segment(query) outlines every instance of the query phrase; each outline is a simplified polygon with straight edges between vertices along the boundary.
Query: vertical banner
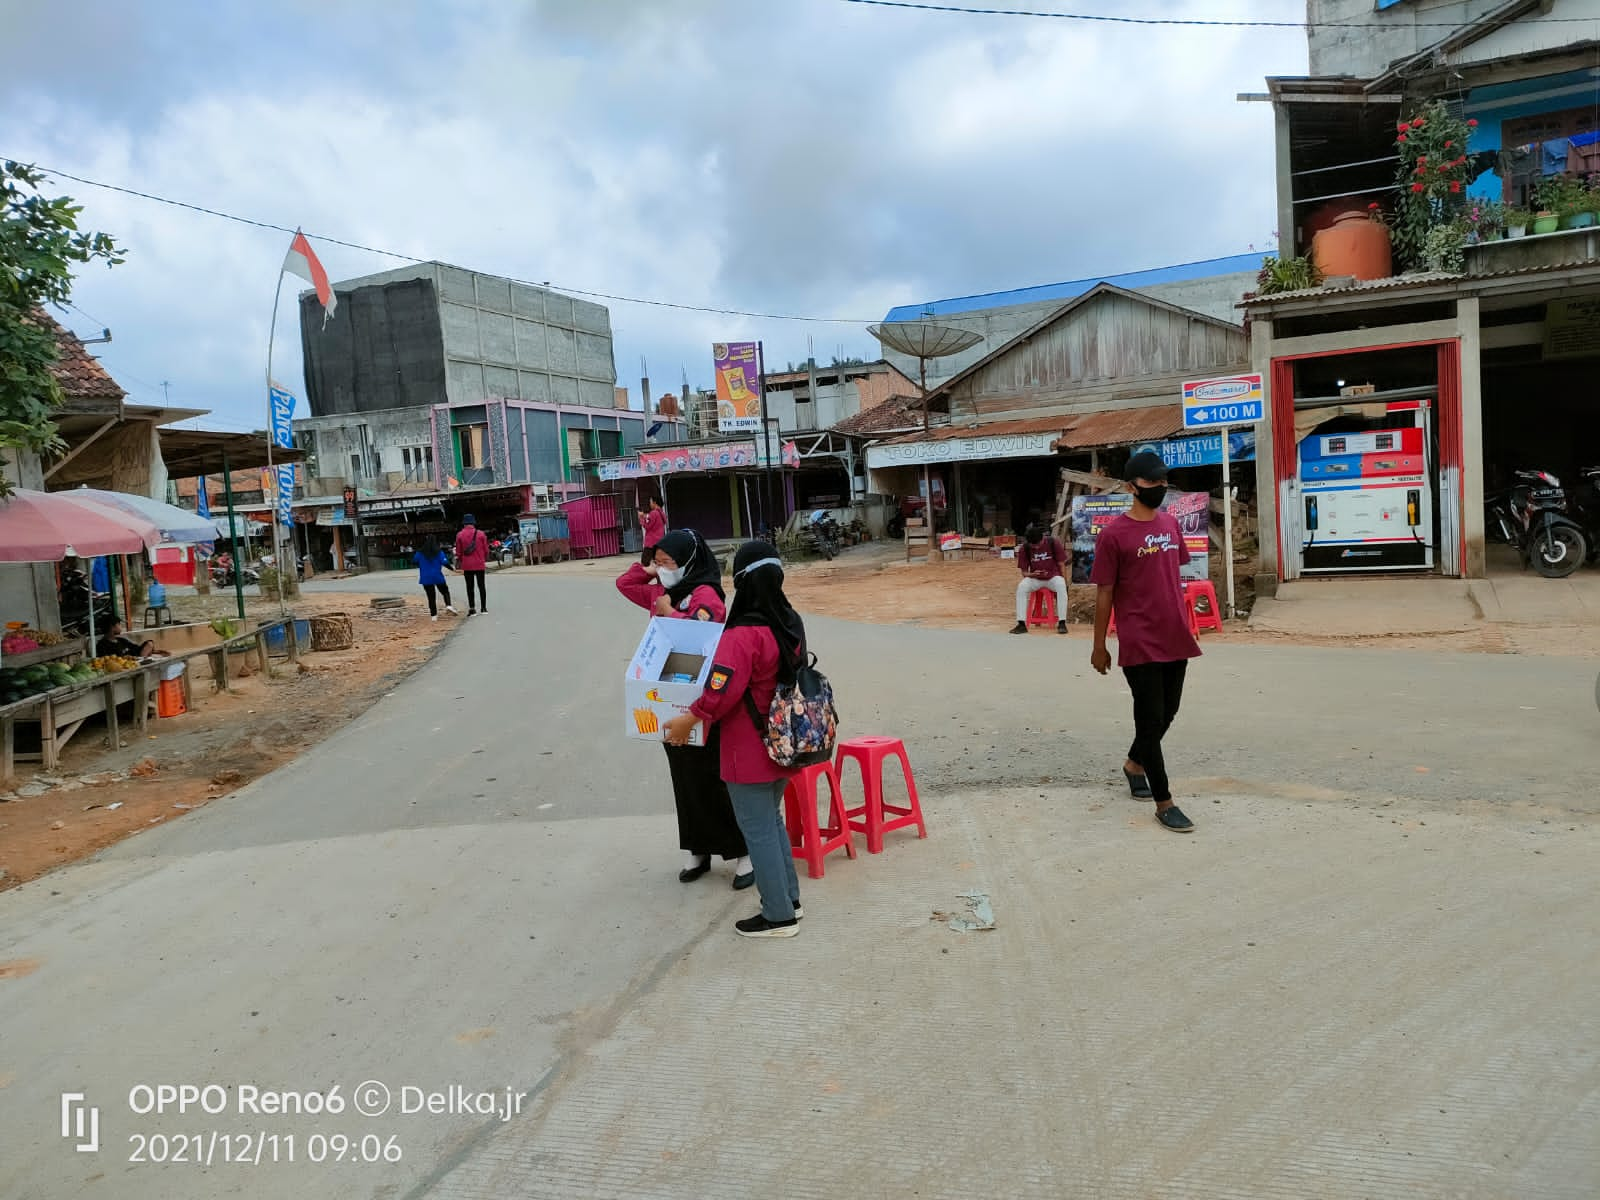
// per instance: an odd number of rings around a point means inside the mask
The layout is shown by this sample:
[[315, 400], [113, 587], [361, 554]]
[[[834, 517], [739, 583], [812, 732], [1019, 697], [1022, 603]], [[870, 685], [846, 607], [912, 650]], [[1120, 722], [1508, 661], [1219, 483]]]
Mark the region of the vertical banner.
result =
[[[297, 399], [287, 390], [275, 386], [270, 389], [271, 437], [274, 445], [283, 448], [293, 448], [292, 420]], [[276, 483], [278, 520], [286, 526], [292, 526], [292, 503], [295, 484], [295, 472], [293, 464], [278, 465]]]
[[196, 514], [202, 518], [209, 520], [211, 517], [206, 476], [202, 475], [197, 480]]
[[757, 343], [719, 343], [713, 345], [714, 369], [719, 431], [724, 433], [759, 431], [761, 427], [761, 388]]

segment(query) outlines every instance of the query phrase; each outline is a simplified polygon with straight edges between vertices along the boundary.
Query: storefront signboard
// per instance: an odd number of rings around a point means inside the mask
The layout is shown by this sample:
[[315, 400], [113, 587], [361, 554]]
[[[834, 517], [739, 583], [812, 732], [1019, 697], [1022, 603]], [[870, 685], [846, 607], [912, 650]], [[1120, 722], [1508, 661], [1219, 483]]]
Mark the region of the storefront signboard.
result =
[[1060, 431], [1038, 433], [1027, 433], [943, 439], [868, 446], [867, 466], [874, 470], [949, 462], [1044, 457], [1054, 454], [1054, 443], [1062, 436]]
[[440, 499], [436, 497], [417, 496], [368, 500], [359, 502], [359, 510], [362, 515], [371, 516], [429, 510], [443, 508]]
[[1600, 297], [1582, 297], [1574, 299], [1550, 302], [1547, 306], [1545, 329], [1544, 358], [1559, 359], [1600, 355]]
[[[1131, 448], [1133, 453], [1152, 451], [1160, 455], [1170, 469], [1220, 465], [1222, 461], [1222, 433], [1216, 433], [1142, 443]], [[1255, 457], [1255, 431], [1251, 429], [1229, 430], [1229, 456], [1232, 461], [1252, 461]]]
[[639, 478], [645, 473], [639, 458], [634, 458], [599, 462], [596, 467], [598, 478], [602, 481], [614, 481]]
[[747, 432], [761, 429], [761, 368], [757, 342], [719, 343], [713, 345], [715, 388], [718, 410], [718, 427], [720, 432]]
[[[1071, 534], [1073, 557], [1072, 582], [1089, 583], [1098, 536], [1111, 523], [1131, 507], [1134, 498], [1125, 492], [1116, 494], [1078, 496], [1073, 499], [1071, 514]], [[1161, 509], [1177, 521], [1190, 556], [1190, 562], [1179, 569], [1183, 579], [1203, 580], [1209, 578], [1209, 494], [1204, 492], [1181, 493], [1169, 491]]]

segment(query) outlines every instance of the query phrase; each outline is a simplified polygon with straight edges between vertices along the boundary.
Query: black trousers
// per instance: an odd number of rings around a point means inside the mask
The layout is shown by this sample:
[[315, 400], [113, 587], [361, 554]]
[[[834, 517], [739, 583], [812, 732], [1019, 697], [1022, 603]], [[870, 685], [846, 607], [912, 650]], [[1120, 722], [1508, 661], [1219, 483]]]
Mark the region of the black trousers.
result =
[[677, 814], [681, 849], [693, 854], [734, 859], [746, 856], [746, 843], [737, 823], [727, 788], [720, 775], [720, 741], [718, 728], [712, 726], [706, 747], [665, 745]]
[[436, 584], [422, 584], [427, 597], [430, 615], [437, 615], [436, 591], [442, 598], [444, 604], [448, 607], [452, 605], [452, 601], [447, 583], [443, 582]]
[[1172, 797], [1161, 742], [1179, 711], [1187, 668], [1187, 659], [1173, 662], [1155, 662], [1122, 668], [1133, 696], [1135, 736], [1127, 758], [1141, 767], [1156, 801], [1170, 801]]
[[[465, 579], [466, 596], [470, 612], [479, 609], [487, 612], [487, 605], [485, 587], [485, 570], [467, 570], [463, 572]], [[477, 603], [474, 602], [474, 583], [477, 590]]]

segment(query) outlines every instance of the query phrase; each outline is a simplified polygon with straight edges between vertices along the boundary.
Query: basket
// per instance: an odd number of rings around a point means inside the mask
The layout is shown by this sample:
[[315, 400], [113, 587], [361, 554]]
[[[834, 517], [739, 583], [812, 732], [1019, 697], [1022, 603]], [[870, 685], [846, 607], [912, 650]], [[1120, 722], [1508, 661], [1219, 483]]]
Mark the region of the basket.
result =
[[346, 650], [352, 647], [354, 642], [353, 625], [348, 614], [341, 612], [314, 615], [310, 620], [311, 644], [314, 651]]

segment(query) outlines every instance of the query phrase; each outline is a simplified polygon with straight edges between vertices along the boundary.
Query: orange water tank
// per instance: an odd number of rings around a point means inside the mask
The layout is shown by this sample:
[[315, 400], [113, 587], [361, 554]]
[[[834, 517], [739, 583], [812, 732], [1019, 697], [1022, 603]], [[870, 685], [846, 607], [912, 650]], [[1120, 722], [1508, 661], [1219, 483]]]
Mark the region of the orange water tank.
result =
[[1312, 241], [1311, 257], [1323, 276], [1351, 276], [1363, 280], [1388, 278], [1392, 273], [1392, 259], [1389, 227], [1360, 211], [1349, 211], [1339, 216], [1332, 226], [1317, 232]]

